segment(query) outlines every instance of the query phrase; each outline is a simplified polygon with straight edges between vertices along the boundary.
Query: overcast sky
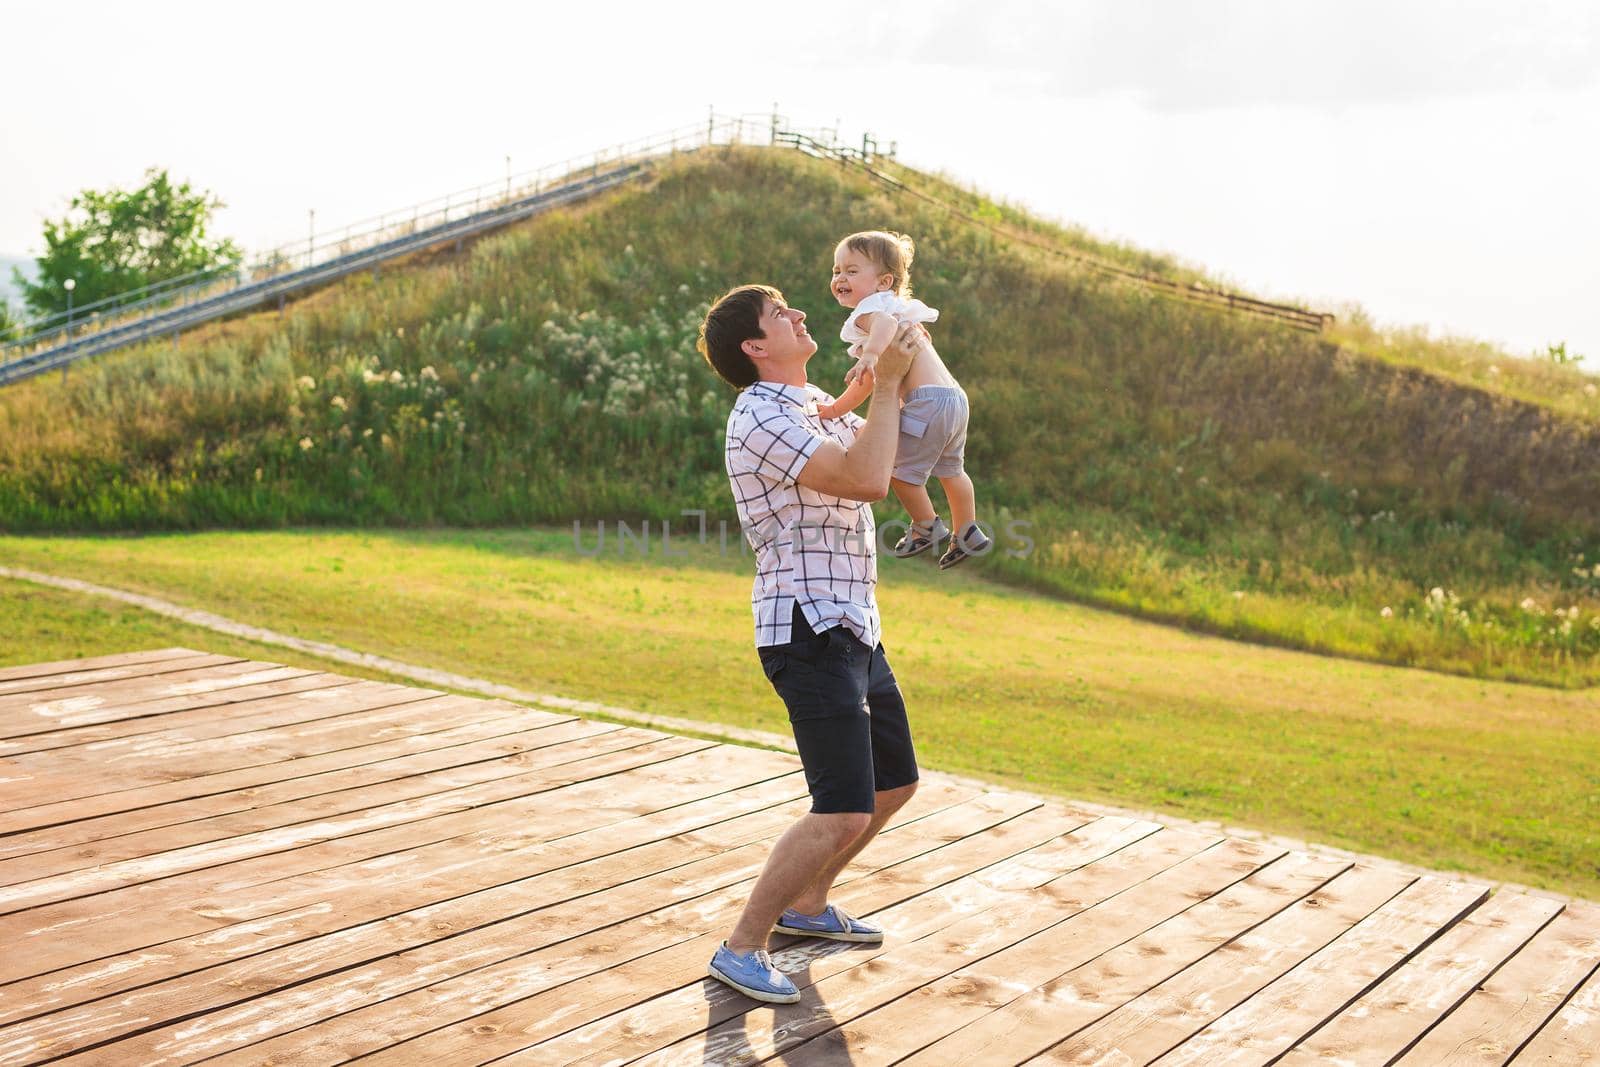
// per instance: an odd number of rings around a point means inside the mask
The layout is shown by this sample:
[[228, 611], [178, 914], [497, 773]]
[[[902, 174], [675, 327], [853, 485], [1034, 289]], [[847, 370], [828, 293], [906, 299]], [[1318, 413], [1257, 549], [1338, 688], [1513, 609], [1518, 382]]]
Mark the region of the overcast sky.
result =
[[225, 198], [218, 228], [255, 250], [302, 237], [312, 207], [322, 229], [500, 177], [508, 154], [516, 171], [701, 119], [710, 104], [725, 112], [782, 110], [799, 125], [873, 131], [898, 142], [904, 162], [946, 172], [1057, 219], [1203, 264], [1250, 291], [1325, 305], [1356, 300], [1382, 321], [1482, 337], [1524, 352], [1561, 340], [1600, 365], [1600, 173], [1600, 4], [1233, 0], [1188, 5], [1135, 0], [1027, 4], [946, 0], [839, 5], [586, 4], [580, 5], [281, 3], [238, 10], [196, 3], [5, 5], [4, 80], [11, 90], [0, 126], [0, 256], [38, 252], [42, 220], [60, 215], [78, 189], [135, 185], [153, 164]]

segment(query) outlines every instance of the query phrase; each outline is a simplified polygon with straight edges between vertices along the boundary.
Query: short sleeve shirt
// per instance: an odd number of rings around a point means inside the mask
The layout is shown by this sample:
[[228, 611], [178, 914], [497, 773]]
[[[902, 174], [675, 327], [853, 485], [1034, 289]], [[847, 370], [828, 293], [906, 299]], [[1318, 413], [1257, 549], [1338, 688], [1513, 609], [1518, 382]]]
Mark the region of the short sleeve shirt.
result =
[[876, 600], [876, 532], [870, 504], [815, 492], [798, 484], [797, 477], [822, 441], [832, 439], [848, 449], [865, 420], [851, 412], [825, 421], [816, 414], [817, 405], [834, 399], [819, 388], [759, 381], [740, 392], [728, 419], [725, 451], [726, 467], [742, 531], [756, 554], [757, 571], [751, 597], [757, 647], [785, 644], [791, 639], [792, 608], [797, 603], [815, 632], [843, 625], [871, 649], [881, 641], [881, 625]]

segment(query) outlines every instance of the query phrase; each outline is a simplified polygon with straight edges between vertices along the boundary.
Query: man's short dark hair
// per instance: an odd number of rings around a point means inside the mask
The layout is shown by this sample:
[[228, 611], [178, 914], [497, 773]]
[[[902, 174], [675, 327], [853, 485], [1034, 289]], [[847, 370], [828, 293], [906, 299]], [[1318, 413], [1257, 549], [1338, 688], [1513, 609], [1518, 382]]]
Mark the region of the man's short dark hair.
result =
[[761, 319], [767, 302], [783, 303], [781, 291], [769, 286], [751, 284], [732, 289], [713, 304], [701, 325], [697, 347], [715, 373], [731, 386], [741, 389], [760, 379], [756, 366], [742, 348], [743, 341], [765, 337]]

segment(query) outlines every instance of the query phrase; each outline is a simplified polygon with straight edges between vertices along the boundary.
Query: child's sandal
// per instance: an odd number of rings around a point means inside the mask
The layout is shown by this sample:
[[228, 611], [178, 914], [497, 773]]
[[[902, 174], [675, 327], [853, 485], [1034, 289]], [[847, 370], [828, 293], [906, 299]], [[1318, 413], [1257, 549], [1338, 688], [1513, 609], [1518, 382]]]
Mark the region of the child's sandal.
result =
[[947, 550], [939, 561], [939, 569], [947, 569], [964, 561], [971, 556], [987, 554], [992, 545], [992, 541], [979, 527], [975, 522], [965, 528], [958, 537], [953, 538]]
[[893, 548], [892, 553], [896, 558], [909, 558], [924, 552], [950, 536], [950, 531], [937, 515], [925, 529], [921, 524], [913, 523], [908, 531]]

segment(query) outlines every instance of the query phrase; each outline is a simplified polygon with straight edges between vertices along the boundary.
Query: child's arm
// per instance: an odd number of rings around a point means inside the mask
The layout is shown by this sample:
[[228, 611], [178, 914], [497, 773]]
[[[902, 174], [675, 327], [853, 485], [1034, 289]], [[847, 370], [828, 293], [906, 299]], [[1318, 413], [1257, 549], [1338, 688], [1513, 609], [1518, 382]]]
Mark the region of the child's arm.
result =
[[825, 419], [838, 418], [847, 412], [855, 410], [872, 393], [874, 376], [870, 370], [862, 370], [847, 387], [844, 393], [831, 403], [818, 406], [818, 416]]
[[862, 344], [860, 363], [864, 370], [871, 370], [878, 359], [895, 337], [899, 324], [891, 314], [880, 312], [871, 312], [857, 319], [857, 325], [867, 330], [868, 336]]

